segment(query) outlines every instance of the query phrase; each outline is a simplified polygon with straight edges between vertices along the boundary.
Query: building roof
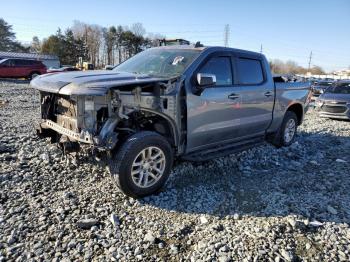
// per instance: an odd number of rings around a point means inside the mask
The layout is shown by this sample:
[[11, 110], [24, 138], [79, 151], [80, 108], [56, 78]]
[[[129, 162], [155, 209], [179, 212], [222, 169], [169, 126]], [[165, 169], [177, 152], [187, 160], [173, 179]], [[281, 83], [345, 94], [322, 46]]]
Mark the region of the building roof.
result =
[[24, 53], [12, 52], [8, 52], [0, 51], [0, 59], [5, 58], [18, 58], [27, 59], [46, 60], [59, 60], [59, 58], [55, 55], [42, 54], [30, 53]]

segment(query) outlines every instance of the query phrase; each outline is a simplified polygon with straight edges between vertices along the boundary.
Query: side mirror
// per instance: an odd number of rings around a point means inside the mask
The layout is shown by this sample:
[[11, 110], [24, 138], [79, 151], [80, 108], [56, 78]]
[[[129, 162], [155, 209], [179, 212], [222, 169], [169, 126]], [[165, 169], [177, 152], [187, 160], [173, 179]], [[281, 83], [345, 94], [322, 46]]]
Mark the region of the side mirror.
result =
[[198, 73], [197, 76], [197, 82], [200, 87], [210, 86], [211, 85], [215, 85], [216, 83], [216, 76], [213, 74]]
[[106, 65], [105, 68], [105, 70], [113, 70], [114, 66], [110, 65]]

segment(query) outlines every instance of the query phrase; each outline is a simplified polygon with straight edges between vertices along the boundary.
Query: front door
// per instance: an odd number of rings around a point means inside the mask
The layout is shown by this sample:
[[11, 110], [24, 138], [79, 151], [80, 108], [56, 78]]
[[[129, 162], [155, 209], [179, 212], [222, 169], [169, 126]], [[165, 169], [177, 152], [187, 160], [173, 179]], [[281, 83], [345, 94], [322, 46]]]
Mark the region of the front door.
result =
[[199, 69], [196, 73], [212, 74], [216, 76], [216, 84], [205, 88], [201, 94], [187, 94], [187, 153], [198, 149], [208, 147], [237, 137], [239, 132], [241, 108], [241, 97], [239, 93], [239, 87], [234, 87], [234, 79], [232, 63], [232, 58], [229, 53], [227, 55], [213, 56], [206, 62]]

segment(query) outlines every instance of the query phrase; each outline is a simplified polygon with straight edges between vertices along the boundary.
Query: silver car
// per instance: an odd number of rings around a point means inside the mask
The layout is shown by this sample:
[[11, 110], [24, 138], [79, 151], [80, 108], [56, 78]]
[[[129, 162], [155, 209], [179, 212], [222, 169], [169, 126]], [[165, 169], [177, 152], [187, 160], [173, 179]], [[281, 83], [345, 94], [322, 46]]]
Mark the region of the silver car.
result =
[[324, 93], [321, 95], [316, 103], [316, 106], [319, 111], [320, 116], [323, 117], [341, 119], [350, 119], [350, 80], [343, 80], [345, 81], [340, 81], [334, 84], [330, 87], [326, 89]]

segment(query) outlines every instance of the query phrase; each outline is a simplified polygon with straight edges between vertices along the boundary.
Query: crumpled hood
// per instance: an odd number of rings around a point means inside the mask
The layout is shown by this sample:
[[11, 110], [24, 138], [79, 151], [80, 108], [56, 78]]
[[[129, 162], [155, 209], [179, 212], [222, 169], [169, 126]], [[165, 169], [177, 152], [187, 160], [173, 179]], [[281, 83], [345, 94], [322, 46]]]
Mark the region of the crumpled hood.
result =
[[350, 94], [346, 94], [328, 93], [323, 93], [319, 98], [319, 100], [327, 101], [338, 102], [345, 102], [350, 103]]
[[30, 86], [38, 90], [53, 93], [57, 93], [67, 95], [104, 95], [110, 88], [115, 87], [133, 84], [143, 84], [167, 80], [163, 78], [157, 78], [146, 75], [142, 75], [123, 72], [100, 70], [93, 71], [68, 72], [60, 73], [55, 73], [42, 75], [35, 78], [31, 81]]

